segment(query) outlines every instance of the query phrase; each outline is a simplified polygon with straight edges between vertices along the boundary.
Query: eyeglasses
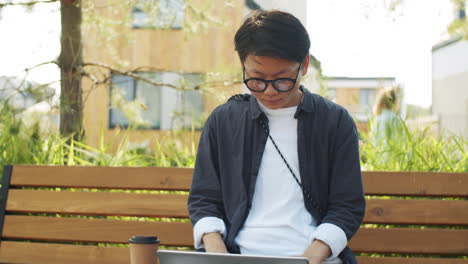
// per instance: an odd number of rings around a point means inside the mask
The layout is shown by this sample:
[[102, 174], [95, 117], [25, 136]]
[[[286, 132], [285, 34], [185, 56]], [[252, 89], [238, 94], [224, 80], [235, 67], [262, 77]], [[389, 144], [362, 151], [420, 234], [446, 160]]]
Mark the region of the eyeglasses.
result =
[[273, 80], [268, 80], [257, 78], [253, 78], [245, 79], [245, 68], [243, 71], [243, 79], [245, 84], [249, 90], [256, 92], [264, 92], [268, 86], [269, 83], [272, 83], [273, 88], [277, 91], [280, 92], [286, 92], [291, 91], [294, 87], [297, 81], [302, 63], [299, 66], [297, 74], [295, 79], [287, 78], [281, 78]]

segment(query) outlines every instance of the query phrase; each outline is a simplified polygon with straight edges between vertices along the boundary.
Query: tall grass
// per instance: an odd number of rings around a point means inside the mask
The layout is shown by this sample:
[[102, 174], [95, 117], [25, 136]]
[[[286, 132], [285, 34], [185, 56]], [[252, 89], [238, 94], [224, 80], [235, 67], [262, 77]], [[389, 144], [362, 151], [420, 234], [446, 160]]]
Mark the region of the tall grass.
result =
[[[0, 172], [5, 164], [40, 164], [63, 165], [116, 166], [152, 166], [175, 167], [193, 167], [195, 163], [196, 147], [194, 130], [192, 129], [192, 143], [188, 146], [182, 143], [182, 139], [186, 134], [175, 132], [173, 137], [160, 142], [156, 142], [151, 151], [139, 148], [132, 148], [128, 138], [129, 130], [120, 133], [125, 133], [116, 150], [111, 151], [109, 141], [113, 143], [114, 139], [105, 139], [102, 132], [99, 147], [90, 146], [84, 143], [61, 137], [55, 133], [41, 133], [38, 123], [27, 125], [7, 103], [0, 107]], [[408, 171], [463, 172], [468, 172], [468, 140], [458, 136], [444, 134], [437, 140], [428, 133], [428, 129], [421, 131], [412, 131], [403, 123], [400, 130], [396, 130], [397, 136], [393, 139], [387, 139], [384, 144], [376, 144], [372, 133], [361, 134], [361, 164], [364, 170]]]
[[468, 172], [468, 140], [460, 136], [444, 133], [437, 139], [429, 133], [429, 127], [423, 130], [410, 130], [404, 121], [400, 120], [399, 124], [392, 129], [392, 137], [386, 137], [380, 141], [376, 140], [377, 136], [372, 132], [365, 134], [361, 134], [362, 143], [360, 147], [361, 155], [361, 163], [364, 170], [403, 171], [421, 171], [444, 172]]
[[193, 167], [195, 160], [195, 146], [186, 146], [181, 143], [182, 137], [187, 135], [174, 133], [173, 139], [154, 143], [153, 152], [144, 149], [132, 147], [128, 139], [130, 130], [124, 131], [117, 148], [111, 151], [111, 144], [115, 139], [105, 139], [102, 132], [99, 147], [94, 147], [81, 142], [75, 141], [71, 138], [64, 138], [56, 133], [45, 133], [40, 131], [38, 122], [31, 124], [26, 124], [19, 114], [5, 102], [0, 108], [0, 173], [4, 165], [11, 164], [34, 164], [67, 165], [110, 166], [134, 166]]

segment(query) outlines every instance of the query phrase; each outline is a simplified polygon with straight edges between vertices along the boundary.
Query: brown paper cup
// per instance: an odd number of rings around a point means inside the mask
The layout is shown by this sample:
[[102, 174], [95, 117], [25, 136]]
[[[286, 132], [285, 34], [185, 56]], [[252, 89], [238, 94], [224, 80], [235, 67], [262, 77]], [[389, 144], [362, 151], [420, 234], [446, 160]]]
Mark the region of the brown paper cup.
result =
[[129, 240], [130, 246], [130, 256], [131, 264], [157, 264], [157, 257], [156, 253], [158, 249], [159, 243], [159, 239], [155, 236], [134, 236]]

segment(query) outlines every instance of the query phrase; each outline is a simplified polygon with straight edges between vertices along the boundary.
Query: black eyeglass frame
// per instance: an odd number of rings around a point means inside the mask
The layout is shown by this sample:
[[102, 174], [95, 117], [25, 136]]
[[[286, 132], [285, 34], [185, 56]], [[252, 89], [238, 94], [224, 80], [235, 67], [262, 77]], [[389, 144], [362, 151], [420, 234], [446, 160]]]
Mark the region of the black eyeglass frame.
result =
[[[264, 92], [267, 88], [269, 83], [272, 83], [272, 86], [276, 91], [281, 92], [288, 92], [294, 89], [296, 83], [302, 66], [302, 62], [300, 64], [297, 71], [298, 71], [295, 79], [287, 78], [280, 78], [272, 80], [267, 80], [259, 78], [253, 78], [245, 79], [245, 67], [243, 70], [243, 81], [247, 88], [252, 91], [255, 92]], [[287, 90], [282, 90], [278, 89], [275, 85], [277, 81], [281, 81], [283, 80], [287, 80], [292, 82], [293, 84], [291, 88]], [[247, 83], [252, 80], [254, 80], [262, 82], [265, 84], [265, 88], [262, 90], [255, 90], [250, 88]]]

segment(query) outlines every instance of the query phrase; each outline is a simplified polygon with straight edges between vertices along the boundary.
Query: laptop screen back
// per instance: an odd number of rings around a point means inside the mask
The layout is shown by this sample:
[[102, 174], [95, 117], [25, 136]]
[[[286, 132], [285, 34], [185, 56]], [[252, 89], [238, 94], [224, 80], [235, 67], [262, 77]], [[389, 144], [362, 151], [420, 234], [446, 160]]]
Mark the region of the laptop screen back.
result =
[[177, 251], [167, 250], [159, 250], [157, 253], [161, 264], [259, 264], [257, 263], [266, 264], [308, 264], [308, 260], [303, 257], [284, 257], [262, 256], [243, 255], [235, 254], [204, 253], [200, 252]]

